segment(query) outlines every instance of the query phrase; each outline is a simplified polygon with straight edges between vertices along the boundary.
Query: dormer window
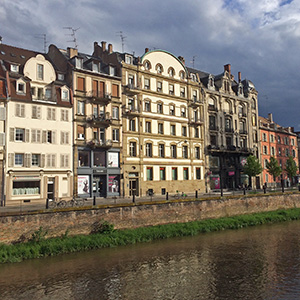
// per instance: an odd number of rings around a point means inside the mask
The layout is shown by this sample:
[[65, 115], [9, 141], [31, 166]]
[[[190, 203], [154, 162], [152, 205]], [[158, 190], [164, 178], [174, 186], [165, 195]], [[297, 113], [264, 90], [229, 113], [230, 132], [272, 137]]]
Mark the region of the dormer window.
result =
[[158, 74], [162, 74], [163, 70], [162, 66], [159, 64], [158, 65], [157, 63], [156, 68]]
[[16, 87], [17, 93], [24, 94], [26, 93], [26, 85], [24, 81], [20, 80], [18, 82], [17, 80]]
[[195, 82], [196, 82], [196, 76], [193, 72], [191, 75], [191, 80]]
[[185, 76], [185, 74], [182, 70], [179, 75], [180, 75], [180, 79], [183, 80]]
[[81, 58], [76, 57], [75, 62], [76, 64], [76, 68], [82, 69], [83, 67], [83, 59]]
[[109, 66], [109, 75], [114, 76], [116, 75], [116, 68], [111, 66]]
[[51, 88], [46, 88], [45, 93], [45, 98], [46, 100], [50, 100], [52, 97], [52, 92]]
[[69, 99], [69, 91], [66, 89], [62, 89], [61, 94], [62, 101], [68, 101]]
[[133, 62], [133, 57], [129, 55], [125, 55], [125, 63], [128, 64], [132, 64]]
[[92, 67], [93, 72], [95, 72], [99, 73], [100, 71], [100, 63], [96, 62], [93, 62]]
[[58, 74], [58, 80], [60, 81], [64, 81], [64, 74]]
[[170, 77], [174, 77], [175, 73], [174, 69], [173, 68], [169, 68], [168, 73]]
[[209, 79], [209, 84], [208, 82], [209, 86], [210, 87], [214, 87], [214, 81], [213, 77], [210, 76]]
[[39, 80], [43, 80], [44, 78], [44, 66], [41, 64], [37, 64], [37, 79]]
[[11, 72], [15, 72], [18, 73], [19, 71], [19, 65], [13, 64], [11, 64], [10, 68], [11, 66]]
[[146, 61], [144, 65], [145, 70], [150, 70], [151, 69], [151, 65], [149, 61]]

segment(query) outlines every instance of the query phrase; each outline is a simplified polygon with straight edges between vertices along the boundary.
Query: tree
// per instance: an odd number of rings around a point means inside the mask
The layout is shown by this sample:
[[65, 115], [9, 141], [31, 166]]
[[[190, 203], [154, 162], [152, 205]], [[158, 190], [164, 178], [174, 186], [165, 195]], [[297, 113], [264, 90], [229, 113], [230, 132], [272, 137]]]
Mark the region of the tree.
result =
[[[262, 171], [262, 167], [259, 161], [255, 156], [251, 155], [249, 157], [248, 155], [247, 161], [244, 167], [244, 173], [248, 175], [250, 178], [250, 179], [255, 176], [259, 175]], [[249, 181], [252, 182], [252, 180]]]
[[266, 165], [267, 171], [271, 176], [272, 174], [274, 182], [276, 182], [276, 177], [278, 177], [282, 172], [282, 170], [277, 160], [272, 156], [271, 158], [270, 156], [270, 160]]
[[295, 175], [296, 177], [298, 167], [297, 167], [296, 163], [293, 158], [292, 156], [289, 156], [288, 160], [286, 161], [285, 170], [286, 171], [289, 178], [290, 178], [290, 182], [292, 183], [292, 179]]

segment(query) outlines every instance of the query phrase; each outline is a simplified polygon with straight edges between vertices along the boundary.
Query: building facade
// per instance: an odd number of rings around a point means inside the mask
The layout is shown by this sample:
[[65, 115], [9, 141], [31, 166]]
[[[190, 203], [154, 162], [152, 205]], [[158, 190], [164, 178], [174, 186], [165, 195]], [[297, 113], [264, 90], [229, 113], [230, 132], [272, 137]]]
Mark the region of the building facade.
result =
[[7, 73], [7, 91], [5, 125], [5, 146], [4, 181], [3, 179], [5, 201], [5, 205], [17, 204], [21, 201], [31, 202], [57, 198], [64, 198], [69, 199], [73, 194], [73, 175], [72, 166], [73, 162], [72, 145], [72, 122], [71, 118], [72, 108], [70, 97], [70, 90], [63, 80], [58, 80], [56, 70], [46, 55], [2, 44], [0, 46], [2, 72]]
[[107, 197], [120, 195], [120, 151], [122, 143], [121, 120], [121, 77], [118, 75], [116, 67], [95, 56], [79, 53], [77, 49], [68, 48], [67, 50], [62, 50], [51, 44], [48, 54], [51, 58], [68, 79], [69, 84], [72, 88], [74, 101], [73, 118], [73, 123], [74, 137], [73, 141], [74, 149], [74, 194], [81, 197]]
[[[285, 128], [279, 125], [273, 121], [273, 117], [271, 113], [266, 118], [259, 116], [260, 137], [261, 141], [261, 160], [263, 169], [262, 176], [262, 181], [268, 185], [266, 186], [280, 186], [283, 180], [284, 186], [289, 186], [294, 183], [298, 182], [297, 177], [293, 178], [293, 182], [291, 182], [285, 170], [286, 166], [286, 163], [290, 156], [292, 156], [298, 167], [299, 163], [298, 156], [298, 151], [297, 134], [293, 132], [293, 128], [289, 127]], [[281, 175], [276, 178], [275, 183], [272, 175], [268, 173], [267, 168], [267, 162], [269, 162], [271, 157], [277, 158], [278, 163], [282, 170]]]

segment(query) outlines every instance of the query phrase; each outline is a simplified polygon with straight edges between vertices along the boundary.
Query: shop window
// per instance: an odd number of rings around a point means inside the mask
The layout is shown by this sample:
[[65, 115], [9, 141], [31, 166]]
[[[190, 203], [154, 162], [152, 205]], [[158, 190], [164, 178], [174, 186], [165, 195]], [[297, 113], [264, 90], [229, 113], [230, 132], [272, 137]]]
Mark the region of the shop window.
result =
[[78, 154], [78, 163], [79, 167], [89, 167], [90, 165], [90, 152], [88, 151], [79, 151]]
[[120, 176], [118, 175], [111, 175], [113, 176], [108, 176], [108, 191], [112, 193], [119, 193], [119, 188]]
[[40, 194], [40, 181], [14, 181], [13, 184], [13, 195], [26, 195], [30, 194], [32, 195], [36, 194]]
[[103, 151], [99, 152], [101, 151], [94, 151], [93, 154], [93, 166], [96, 167], [105, 167], [106, 165], [105, 156], [105, 152]]

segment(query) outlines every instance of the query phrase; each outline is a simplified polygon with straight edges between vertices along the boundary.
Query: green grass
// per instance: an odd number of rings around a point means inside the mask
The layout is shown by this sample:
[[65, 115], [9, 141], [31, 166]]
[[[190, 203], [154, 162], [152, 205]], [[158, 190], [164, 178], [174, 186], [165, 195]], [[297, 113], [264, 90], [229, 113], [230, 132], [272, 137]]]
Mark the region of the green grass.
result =
[[68, 236], [67, 233], [59, 238], [55, 238], [45, 239], [46, 233], [41, 228], [32, 235], [31, 241], [24, 243], [9, 245], [0, 244], [0, 263], [17, 262], [28, 259], [52, 256], [81, 251], [132, 244], [143, 242], [150, 242], [156, 240], [184, 236], [193, 236], [198, 234], [229, 229], [236, 229], [259, 225], [300, 219], [300, 209], [296, 209], [282, 210], [223, 218], [203, 220], [193, 222], [162, 225], [132, 229], [122, 230], [114, 230], [112, 225], [104, 222], [98, 233], [88, 235]]

